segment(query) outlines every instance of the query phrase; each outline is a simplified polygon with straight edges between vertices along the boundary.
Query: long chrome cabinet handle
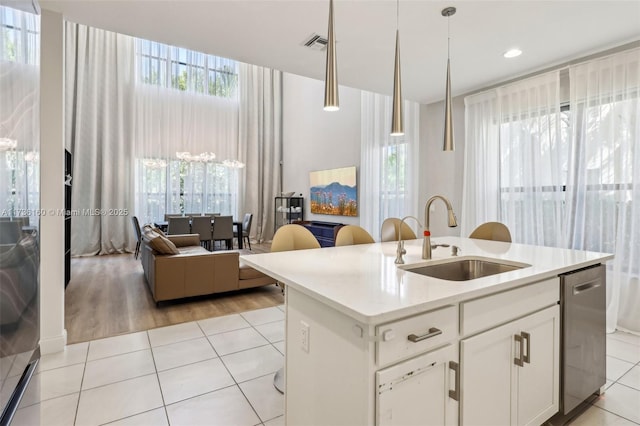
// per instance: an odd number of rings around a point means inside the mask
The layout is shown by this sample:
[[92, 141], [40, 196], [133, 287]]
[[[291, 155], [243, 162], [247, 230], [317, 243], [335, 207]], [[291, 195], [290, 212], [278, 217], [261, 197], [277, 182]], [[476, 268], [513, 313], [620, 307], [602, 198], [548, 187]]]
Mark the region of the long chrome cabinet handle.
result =
[[514, 337], [515, 343], [519, 343], [520, 355], [520, 357], [514, 357], [514, 363], [519, 366], [523, 367], [523, 352], [524, 348], [523, 341], [523, 337], [519, 334], [514, 335]]
[[530, 334], [526, 332], [522, 332], [521, 334], [524, 340], [526, 340], [526, 351], [524, 355], [523, 356], [523, 361], [526, 363], [530, 363], [530, 348], [531, 338]]
[[449, 369], [453, 370], [455, 374], [455, 389], [453, 390], [449, 390], [449, 397], [456, 401], [459, 401], [460, 391], [460, 381], [459, 364], [453, 361], [449, 361]]
[[429, 329], [427, 334], [421, 335], [419, 336], [415, 334], [411, 334], [407, 337], [409, 341], [416, 343], [429, 338], [442, 334], [442, 330], [439, 329], [434, 327], [429, 328]]

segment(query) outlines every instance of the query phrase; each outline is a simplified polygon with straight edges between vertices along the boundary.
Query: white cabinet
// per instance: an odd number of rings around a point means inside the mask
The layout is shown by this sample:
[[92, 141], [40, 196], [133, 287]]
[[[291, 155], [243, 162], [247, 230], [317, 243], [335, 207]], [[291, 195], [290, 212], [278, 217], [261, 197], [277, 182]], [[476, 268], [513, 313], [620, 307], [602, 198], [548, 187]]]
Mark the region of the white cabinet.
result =
[[559, 307], [555, 305], [543, 310], [461, 341], [460, 346], [460, 387], [461, 391], [460, 424], [479, 425], [540, 425], [558, 411], [559, 325]]
[[453, 425], [457, 424], [458, 399], [459, 391], [457, 380], [459, 376], [458, 364], [452, 360], [458, 359], [455, 345], [449, 344], [443, 348], [418, 356], [406, 361], [376, 372], [376, 426], [420, 425], [425, 426], [431, 425], [436, 426]]

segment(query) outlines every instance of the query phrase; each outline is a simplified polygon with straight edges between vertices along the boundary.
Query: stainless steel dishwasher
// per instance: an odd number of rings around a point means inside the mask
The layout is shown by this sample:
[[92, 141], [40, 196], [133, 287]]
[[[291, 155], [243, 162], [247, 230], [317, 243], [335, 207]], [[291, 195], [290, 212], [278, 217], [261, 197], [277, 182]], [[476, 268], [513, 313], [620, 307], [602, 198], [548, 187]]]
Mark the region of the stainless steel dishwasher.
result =
[[560, 412], [550, 420], [550, 424], [564, 424], [573, 417], [581, 412], [586, 405], [580, 405], [594, 394], [599, 394], [600, 389], [606, 382], [606, 282], [604, 264], [587, 268], [560, 275], [561, 283], [561, 323]]

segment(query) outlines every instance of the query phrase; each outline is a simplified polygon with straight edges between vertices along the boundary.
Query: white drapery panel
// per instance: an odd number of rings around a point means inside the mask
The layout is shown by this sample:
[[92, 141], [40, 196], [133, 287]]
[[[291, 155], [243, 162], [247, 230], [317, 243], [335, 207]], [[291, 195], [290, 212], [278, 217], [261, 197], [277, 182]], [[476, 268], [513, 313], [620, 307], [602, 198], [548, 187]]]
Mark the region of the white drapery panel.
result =
[[0, 34], [0, 216], [28, 216], [31, 225], [38, 226], [39, 198], [39, 60], [39, 33], [40, 21], [38, 16], [5, 7], [0, 5], [0, 22], [12, 28], [2, 27]]
[[562, 246], [562, 230], [564, 194], [562, 186], [565, 182], [567, 162], [567, 142], [562, 140], [560, 129], [560, 78], [558, 70], [505, 86], [497, 88], [499, 120], [500, 221], [509, 227], [514, 242], [558, 247]]
[[[640, 267], [637, 260], [640, 256], [640, 186], [640, 49], [634, 49], [569, 67], [570, 105], [566, 111], [559, 110], [557, 73], [549, 73], [466, 99], [467, 137], [466, 142], [463, 217], [463, 235], [481, 222], [495, 220], [507, 223], [516, 242], [549, 245], [602, 252], [614, 253], [615, 259], [607, 266], [607, 328], [610, 333], [617, 328], [640, 333]], [[498, 171], [497, 177], [485, 178], [484, 167]], [[501, 209], [496, 209], [496, 199], [501, 199]], [[486, 103], [495, 94], [495, 104]]]
[[[408, 215], [417, 215], [418, 207], [417, 187], [418, 175], [419, 105], [414, 102], [404, 101], [404, 126], [405, 134], [401, 136], [391, 136], [392, 97], [364, 91], [361, 95], [361, 141], [360, 184], [360, 225], [370, 233], [376, 240], [380, 240], [381, 226], [384, 219], [391, 217], [401, 218]], [[407, 224], [415, 229], [415, 221], [408, 220]]]
[[608, 264], [607, 325], [609, 333], [618, 328], [640, 333], [640, 202], [640, 48], [570, 67], [572, 147], [567, 190], [567, 238], [569, 247], [573, 248], [614, 253], [616, 258]]
[[461, 236], [467, 236], [481, 223], [500, 220], [500, 158], [497, 154], [499, 150], [499, 114], [497, 94], [494, 90], [465, 98], [465, 142], [463, 194], [460, 218]]
[[[136, 211], [142, 224], [161, 220], [165, 214], [218, 213], [238, 217], [237, 180], [238, 168], [223, 166], [222, 160], [237, 160], [238, 122], [239, 107], [237, 97], [226, 98], [196, 93], [137, 82], [135, 92]], [[178, 159], [179, 152], [188, 152], [195, 158], [183, 160]], [[215, 159], [201, 159], [197, 156], [208, 153], [215, 153]]]
[[465, 98], [465, 171], [461, 225], [461, 235], [468, 235], [476, 227], [484, 222], [495, 221], [503, 222], [509, 227], [514, 242], [554, 246], [562, 246], [563, 194], [562, 187], [566, 173], [566, 140], [561, 137], [559, 87], [560, 80], [558, 70]]
[[282, 72], [272, 69], [241, 63], [239, 73], [240, 108], [238, 156], [240, 161], [246, 164], [243, 175], [240, 179], [240, 193], [244, 195], [240, 214], [253, 213], [251, 236], [259, 242], [271, 240], [274, 232], [274, 197], [281, 192], [282, 127]]
[[72, 209], [79, 213], [72, 217], [71, 247], [73, 255], [82, 255], [120, 253], [131, 250], [135, 237], [130, 218], [132, 202], [132, 115], [133, 38], [98, 29], [66, 22], [66, 63], [65, 130], [66, 144], [73, 156]]

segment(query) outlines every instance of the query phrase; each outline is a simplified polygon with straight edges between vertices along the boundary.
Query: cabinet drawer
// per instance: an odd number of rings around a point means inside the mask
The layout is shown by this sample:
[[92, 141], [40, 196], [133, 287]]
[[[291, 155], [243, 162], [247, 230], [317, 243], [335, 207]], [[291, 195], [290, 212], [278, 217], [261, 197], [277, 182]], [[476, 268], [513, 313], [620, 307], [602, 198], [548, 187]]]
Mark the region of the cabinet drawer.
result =
[[376, 358], [378, 366], [383, 366], [432, 349], [454, 339], [457, 335], [457, 306], [447, 306], [447, 307], [375, 327], [378, 340], [376, 347]]
[[460, 333], [464, 336], [479, 332], [523, 316], [559, 302], [559, 278], [555, 277], [550, 279], [527, 285], [515, 289], [465, 302], [460, 303], [461, 315]]

